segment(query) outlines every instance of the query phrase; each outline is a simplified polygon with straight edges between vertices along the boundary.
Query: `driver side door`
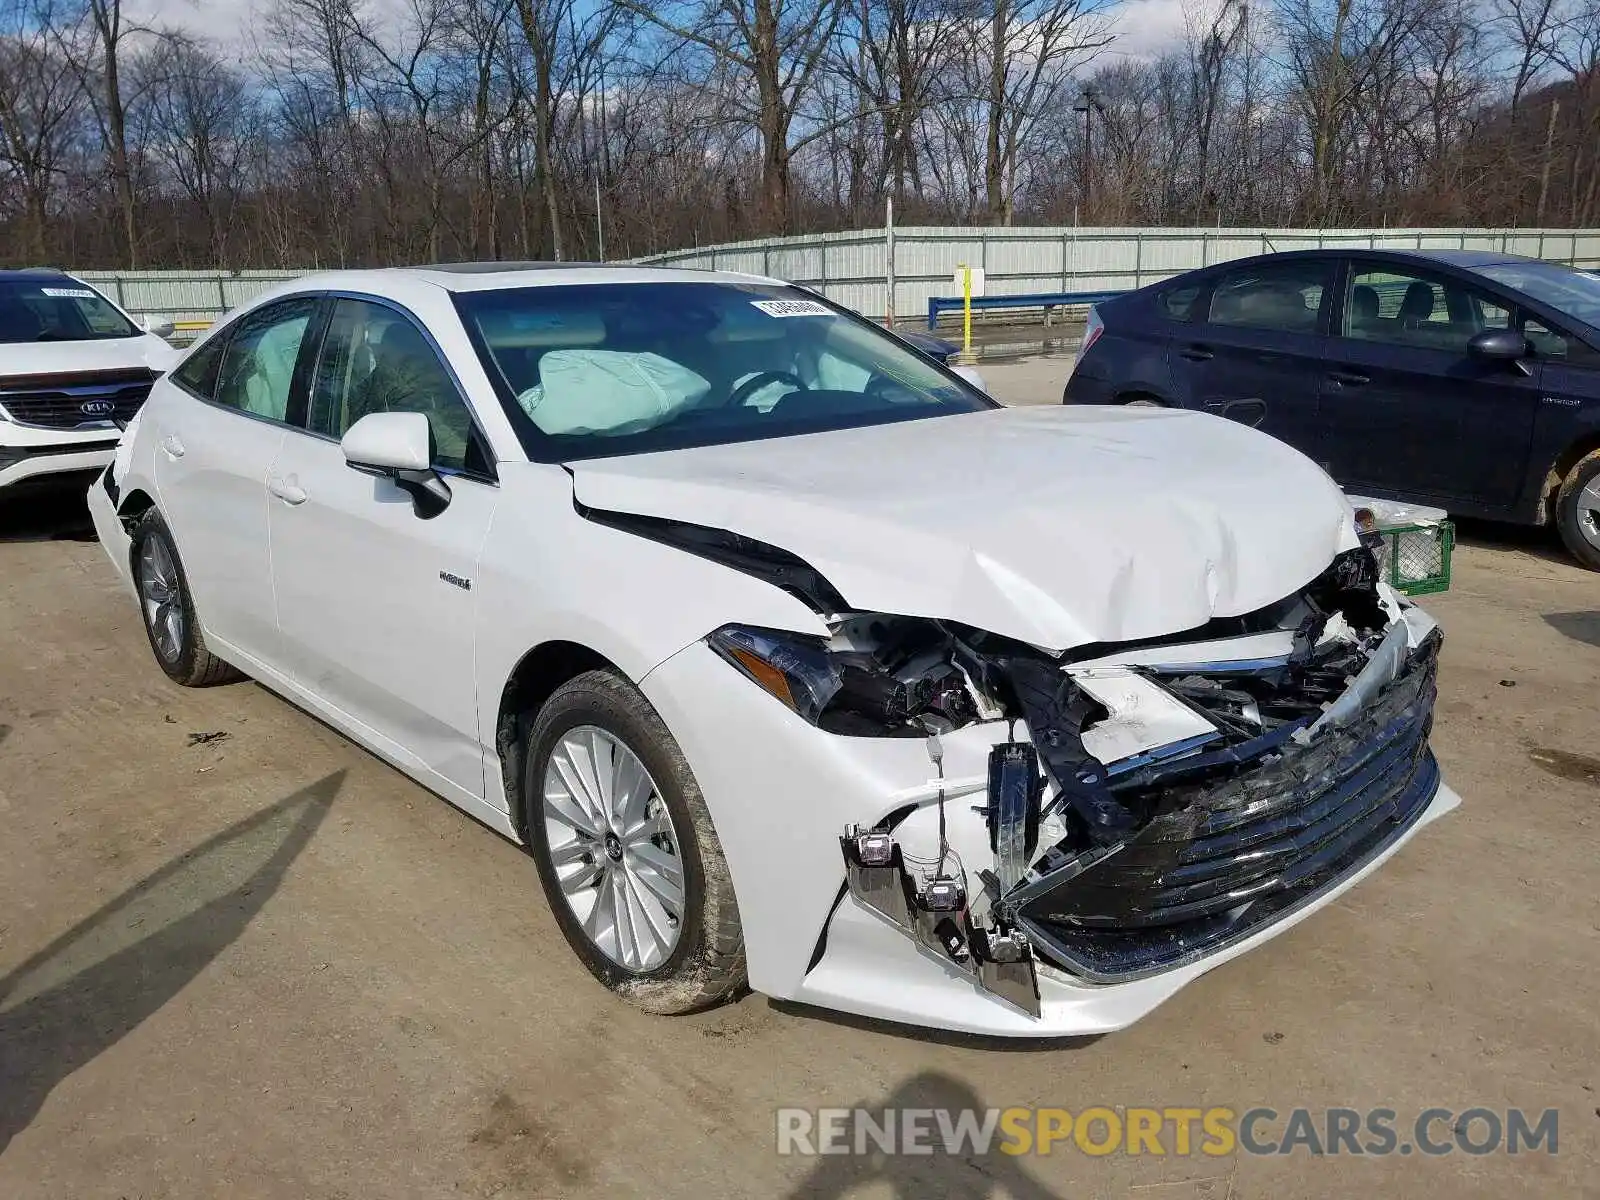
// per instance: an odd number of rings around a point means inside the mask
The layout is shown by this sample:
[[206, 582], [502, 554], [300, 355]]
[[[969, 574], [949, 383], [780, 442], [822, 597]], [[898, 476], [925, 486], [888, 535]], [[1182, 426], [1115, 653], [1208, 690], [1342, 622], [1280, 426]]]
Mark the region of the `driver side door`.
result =
[[[293, 684], [383, 745], [390, 756], [481, 799], [485, 788], [474, 670], [476, 607], [472, 581], [499, 498], [495, 472], [463, 393], [434, 343], [411, 314], [375, 299], [336, 297], [311, 376], [304, 427], [289, 430], [267, 485], [272, 569], [285, 659]], [[451, 491], [445, 510], [425, 519], [395, 482], [348, 466], [338, 439], [368, 412], [422, 412], [429, 418], [435, 449], [433, 465]]]

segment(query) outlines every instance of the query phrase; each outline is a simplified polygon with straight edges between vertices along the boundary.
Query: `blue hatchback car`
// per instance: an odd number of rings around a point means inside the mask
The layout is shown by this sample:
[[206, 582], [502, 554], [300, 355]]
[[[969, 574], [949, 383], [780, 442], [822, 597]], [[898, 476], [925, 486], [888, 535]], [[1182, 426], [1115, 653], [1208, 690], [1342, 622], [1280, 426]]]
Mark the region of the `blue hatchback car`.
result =
[[1566, 545], [1584, 565], [1600, 571], [1600, 275], [1534, 259], [1490, 252], [1327, 250], [1259, 256], [1191, 272], [1103, 303], [1091, 312], [1082, 351], [1064, 392], [1065, 403], [1153, 404], [1206, 410], [1259, 428], [1303, 450], [1351, 492], [1442, 507], [1454, 514], [1557, 527]]

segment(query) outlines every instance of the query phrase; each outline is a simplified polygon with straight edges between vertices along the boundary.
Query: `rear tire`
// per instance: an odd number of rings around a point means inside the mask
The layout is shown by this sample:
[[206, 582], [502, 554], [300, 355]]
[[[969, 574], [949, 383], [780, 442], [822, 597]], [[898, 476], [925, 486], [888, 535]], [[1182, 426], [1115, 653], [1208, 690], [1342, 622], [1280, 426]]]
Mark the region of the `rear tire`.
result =
[[700, 789], [677, 743], [649, 702], [632, 684], [607, 670], [582, 673], [556, 691], [535, 716], [528, 739], [522, 801], [527, 837], [552, 912], [574, 952], [595, 977], [616, 994], [649, 1013], [682, 1014], [709, 1007], [746, 987], [744, 942], [730, 874]]
[[243, 678], [234, 667], [209, 652], [200, 629], [189, 584], [171, 534], [159, 512], [151, 507], [140, 517], [133, 528], [130, 545], [130, 561], [146, 634], [155, 657], [168, 677], [185, 686], [206, 687]]
[[1137, 393], [1124, 398], [1120, 403], [1125, 407], [1154, 408], [1164, 408], [1168, 406], [1157, 397], [1147, 394]]
[[1600, 571], [1600, 450], [1595, 450], [1582, 459], [1569, 471], [1558, 492], [1555, 509], [1557, 528], [1568, 550], [1588, 569]]

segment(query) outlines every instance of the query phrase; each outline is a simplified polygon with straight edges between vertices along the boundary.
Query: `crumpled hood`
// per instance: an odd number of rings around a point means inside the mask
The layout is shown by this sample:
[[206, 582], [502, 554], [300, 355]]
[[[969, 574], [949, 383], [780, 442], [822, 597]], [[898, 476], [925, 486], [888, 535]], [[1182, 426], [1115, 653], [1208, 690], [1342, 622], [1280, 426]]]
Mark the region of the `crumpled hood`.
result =
[[1280, 601], [1320, 573], [1338, 552], [1357, 545], [1349, 504], [1329, 477], [1302, 454], [1266, 435], [1221, 418], [1191, 412], [1071, 406], [1006, 409], [801, 436], [570, 463], [577, 501], [592, 508], [671, 519], [735, 532], [791, 552], [813, 566], [858, 610], [949, 619], [1052, 650], [1168, 635]]

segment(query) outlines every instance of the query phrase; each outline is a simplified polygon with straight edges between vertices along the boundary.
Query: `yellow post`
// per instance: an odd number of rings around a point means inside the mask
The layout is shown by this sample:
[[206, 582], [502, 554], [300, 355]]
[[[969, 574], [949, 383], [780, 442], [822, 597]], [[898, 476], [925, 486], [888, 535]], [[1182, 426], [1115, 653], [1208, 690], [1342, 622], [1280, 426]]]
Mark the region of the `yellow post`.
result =
[[969, 364], [972, 362], [971, 294], [971, 268], [963, 264], [960, 268], [963, 280], [963, 361]]

